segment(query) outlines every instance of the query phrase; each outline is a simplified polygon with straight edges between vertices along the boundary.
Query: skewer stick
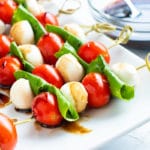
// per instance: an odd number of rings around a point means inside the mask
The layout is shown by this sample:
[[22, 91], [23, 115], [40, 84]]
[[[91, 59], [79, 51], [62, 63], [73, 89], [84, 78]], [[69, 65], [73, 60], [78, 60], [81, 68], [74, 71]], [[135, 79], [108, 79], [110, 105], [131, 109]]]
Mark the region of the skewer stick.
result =
[[34, 118], [32, 116], [31, 118], [27, 118], [27, 119], [15, 122], [14, 123], [15, 127], [17, 125], [19, 125], [33, 121], [34, 121]]
[[[85, 36], [86, 35], [91, 32], [94, 31], [98, 33], [103, 33], [112, 31], [116, 30], [116, 27], [113, 25], [106, 23], [96, 23], [96, 24], [89, 26], [91, 25], [87, 26], [89, 25], [80, 25], [81, 28], [84, 28], [87, 29], [85, 28], [89, 29], [85, 32]], [[127, 25], [127, 26], [124, 27], [121, 31], [119, 37], [118, 37], [115, 39], [113, 44], [109, 47], [107, 48], [110, 49], [120, 44], [126, 44], [128, 42], [131, 35], [133, 31], [132, 27]]]
[[147, 67], [147, 68], [150, 72], [150, 53], [148, 53], [145, 58], [145, 61], [146, 63], [136, 68], [136, 70], [139, 70], [145, 67]]
[[119, 36], [115, 41], [114, 39], [114, 44], [107, 48], [110, 49], [120, 44], [126, 44], [128, 41], [133, 31], [132, 27], [127, 25], [127, 26], [124, 27], [121, 32]]
[[97, 24], [89, 25], [80, 25], [81, 28], [87, 29], [87, 32], [86, 30], [85, 35], [87, 35], [91, 32], [94, 31], [98, 33], [103, 33], [116, 30], [116, 27], [113, 25], [106, 23], [95, 23]]
[[12, 104], [12, 101], [9, 101], [9, 102], [4, 105], [6, 106], [10, 106], [8, 105]]
[[[58, 18], [61, 14], [72, 14], [77, 11], [77, 10], [80, 9], [81, 6], [81, 3], [80, 0], [74, 0], [77, 3], [77, 6], [75, 8], [68, 8], [68, 9], [65, 9], [65, 6], [66, 6], [67, 2], [70, 0], [65, 0], [58, 12], [56, 15]], [[73, 0], [72, 1], [73, 1]]]

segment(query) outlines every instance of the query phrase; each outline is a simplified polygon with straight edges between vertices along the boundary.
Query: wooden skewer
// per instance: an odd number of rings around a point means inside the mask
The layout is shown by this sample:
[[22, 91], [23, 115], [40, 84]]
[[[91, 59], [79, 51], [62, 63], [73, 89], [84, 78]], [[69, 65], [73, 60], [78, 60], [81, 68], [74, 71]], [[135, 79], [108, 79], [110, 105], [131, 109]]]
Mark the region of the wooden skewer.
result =
[[116, 27], [113, 25], [106, 23], [95, 23], [97, 24], [89, 25], [80, 25], [81, 28], [87, 29], [87, 32], [86, 30], [85, 35], [87, 35], [91, 32], [94, 31], [98, 33], [103, 33], [112, 31], [116, 30]]
[[[74, 8], [71, 8], [65, 9], [65, 6], [69, 0], [65, 0], [61, 7], [56, 15], [58, 17], [62, 14], [72, 14], [78, 10], [79, 8], [80, 10], [81, 4], [80, 0], [74, 0], [78, 5]], [[73, 0], [72, 0], [72, 1], [73, 1]]]
[[150, 72], [150, 53], [148, 53], [145, 58], [145, 61], [146, 63], [136, 68], [136, 70], [139, 70], [145, 67], [147, 67], [147, 68]]
[[16, 125], [20, 125], [26, 123], [33, 121], [34, 121], [34, 118], [32, 117], [30, 118], [28, 118], [24, 120], [14, 122], [15, 127]]
[[114, 39], [114, 44], [107, 48], [109, 49], [113, 48], [113, 47], [118, 45], [121, 44], [126, 44], [128, 42], [131, 35], [133, 31], [133, 28], [132, 27], [127, 25], [127, 26], [124, 27], [120, 33], [120, 36], [119, 34], [118, 39], [117, 37], [115, 41]]

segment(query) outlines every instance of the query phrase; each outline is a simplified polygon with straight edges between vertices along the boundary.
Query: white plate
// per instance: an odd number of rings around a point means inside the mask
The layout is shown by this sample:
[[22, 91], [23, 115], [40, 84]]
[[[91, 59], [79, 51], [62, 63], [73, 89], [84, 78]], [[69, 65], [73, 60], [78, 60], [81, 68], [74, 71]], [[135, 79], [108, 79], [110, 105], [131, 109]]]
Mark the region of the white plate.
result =
[[[69, 149], [73, 150], [79, 149], [77, 150], [91, 149], [98, 148], [107, 142], [128, 132], [144, 123], [150, 119], [150, 108], [149, 110], [150, 102], [149, 86], [150, 80], [150, 73], [146, 70], [148, 69], [144, 69], [138, 72], [141, 80], [136, 89], [135, 98], [128, 102], [127, 102], [113, 98], [109, 104], [105, 107], [100, 109], [90, 110], [85, 114], [88, 115], [88, 119], [81, 119], [80, 124], [87, 128], [92, 130], [92, 132], [85, 134], [77, 135], [79, 134], [74, 134], [64, 131], [61, 127], [54, 129], [48, 129], [42, 128], [38, 131], [33, 122], [28, 123], [17, 126], [18, 138], [18, 142], [16, 150], [39, 150], [43, 149], [45, 150], [54, 149], [52, 150], [64, 149], [68, 150]], [[136, 66], [143, 65], [144, 61], [132, 53], [121, 46], [118, 46], [110, 50], [112, 62], [110, 63], [119, 62], [129, 62]], [[13, 118], [23, 119], [24, 118], [28, 118], [29, 116], [15, 111], [13, 105], [0, 109], [0, 111], [8, 115]], [[110, 46], [111, 40], [104, 36], [97, 36], [93, 35], [92, 38], [105, 43]]]

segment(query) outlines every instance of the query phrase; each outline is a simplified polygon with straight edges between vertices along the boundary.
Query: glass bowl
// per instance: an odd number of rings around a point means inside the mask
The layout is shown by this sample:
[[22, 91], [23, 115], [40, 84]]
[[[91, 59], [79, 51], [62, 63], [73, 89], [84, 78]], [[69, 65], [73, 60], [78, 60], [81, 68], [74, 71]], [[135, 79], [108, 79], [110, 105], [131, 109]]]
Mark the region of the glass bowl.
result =
[[123, 0], [88, 0], [88, 3], [91, 10], [91, 12], [94, 18], [99, 22], [103, 22], [112, 24], [116, 26], [117, 30], [113, 32], [112, 32], [109, 34], [116, 37], [117, 36], [118, 36], [121, 30], [125, 25], [131, 25], [134, 31], [130, 39], [130, 40], [139, 41], [150, 41], [150, 0], [132, 0], [133, 3], [136, 7], [141, 13], [140, 15], [134, 18], [131, 17], [131, 12], [129, 8]]

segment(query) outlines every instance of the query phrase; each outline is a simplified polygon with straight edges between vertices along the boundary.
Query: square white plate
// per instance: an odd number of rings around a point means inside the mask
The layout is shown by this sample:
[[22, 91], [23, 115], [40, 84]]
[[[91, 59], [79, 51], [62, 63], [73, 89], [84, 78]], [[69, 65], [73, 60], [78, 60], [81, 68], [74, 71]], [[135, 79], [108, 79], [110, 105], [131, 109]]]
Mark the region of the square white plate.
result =
[[[70, 150], [68, 149], [74, 150], [78, 149], [79, 150], [92, 149], [101, 147], [104, 144], [115, 138], [120, 136], [124, 134], [146, 122], [150, 119], [150, 89], [149, 91], [150, 85], [150, 73], [145, 68], [139, 71], [140, 81], [136, 88], [135, 93], [135, 98], [128, 102], [112, 98], [111, 102], [105, 107], [98, 109], [89, 110], [86, 114], [87, 118], [81, 118], [80, 124], [85, 127], [92, 130], [92, 132], [85, 134], [74, 134], [64, 131], [61, 127], [53, 129], [49, 129], [41, 128], [37, 129], [33, 122], [20, 125], [17, 126], [18, 137], [18, 141], [17, 145], [16, 150], [51, 150], [49, 149], [57, 150], [61, 149]], [[116, 46], [110, 50], [111, 58], [111, 63], [120, 62], [126, 62], [130, 63], [136, 67], [140, 65], [144, 64], [144, 61], [126, 49], [120, 46]], [[14, 110], [14, 105], [0, 109], [0, 111], [8, 115], [13, 118], [22, 119], [30, 117], [28, 115], [19, 113]], [[106, 44], [107, 46], [112, 44], [111, 40], [105, 36], [99, 36], [95, 34], [90, 36], [92, 40], [100, 41]]]

